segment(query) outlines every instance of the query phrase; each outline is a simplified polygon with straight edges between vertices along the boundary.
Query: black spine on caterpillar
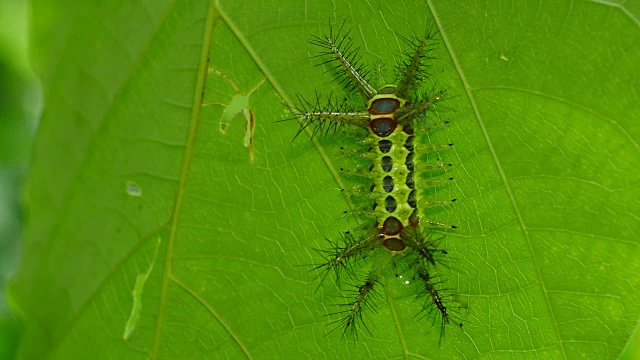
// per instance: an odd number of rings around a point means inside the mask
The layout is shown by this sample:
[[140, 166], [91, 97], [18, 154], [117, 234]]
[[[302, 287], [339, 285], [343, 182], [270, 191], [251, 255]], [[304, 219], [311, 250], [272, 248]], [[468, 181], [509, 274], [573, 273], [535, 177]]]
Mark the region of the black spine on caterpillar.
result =
[[[439, 318], [439, 326], [440, 332], [439, 343], [441, 343], [445, 333], [446, 325], [454, 321], [459, 328], [463, 326], [462, 322], [458, 321], [458, 311], [463, 308], [449, 292], [449, 289], [441, 287], [442, 282], [437, 280], [435, 276], [428, 271], [423, 267], [418, 266], [415, 271], [420, 288], [418, 295], [418, 299], [423, 301], [423, 305], [420, 313], [426, 316], [433, 317], [433, 322], [437, 323]], [[448, 303], [452, 303], [455, 305], [444, 305]]]
[[[299, 107], [291, 107], [301, 125], [297, 135], [306, 130], [312, 136], [345, 126], [353, 126], [366, 130], [367, 136], [359, 142], [367, 146], [367, 151], [357, 156], [370, 162], [368, 167], [342, 170], [344, 175], [370, 179], [372, 184], [369, 192], [360, 186], [347, 191], [348, 196], [357, 196], [373, 202], [371, 216], [375, 221], [373, 228], [358, 235], [346, 231], [338, 243], [328, 240], [330, 249], [318, 250], [324, 261], [313, 266], [313, 270], [320, 270], [321, 285], [329, 273], [334, 273], [338, 284], [345, 275], [356, 283], [350, 291], [349, 301], [341, 305], [341, 310], [329, 315], [340, 315], [341, 319], [331, 322], [332, 330], [342, 329], [343, 335], [350, 331], [357, 338], [356, 328], [361, 325], [369, 331], [363, 319], [363, 311], [375, 312], [373, 299], [381, 277], [386, 269], [397, 269], [399, 264], [413, 272], [413, 278], [422, 283], [420, 294], [434, 306], [441, 318], [441, 339], [451, 316], [445, 303], [449, 297], [444, 289], [439, 289], [432, 273], [448, 253], [433, 241], [426, 228], [457, 228], [423, 216], [422, 208], [451, 204], [455, 199], [447, 201], [422, 199], [420, 189], [436, 186], [453, 179], [422, 179], [415, 174], [419, 171], [441, 171], [452, 165], [439, 161], [434, 164], [420, 162], [417, 151], [440, 151], [453, 145], [420, 144], [414, 130], [430, 129], [416, 126], [417, 119], [424, 118], [443, 97], [443, 91], [422, 92], [416, 90], [428, 75], [430, 54], [436, 32], [429, 30], [423, 38], [402, 38], [412, 49], [404, 53], [404, 60], [397, 64], [397, 85], [386, 84], [376, 90], [367, 80], [368, 74], [349, 31], [343, 31], [344, 21], [335, 33], [332, 28], [327, 36], [314, 36], [309, 42], [323, 50], [316, 56], [322, 59], [321, 65], [332, 65], [328, 71], [336, 73], [336, 80], [349, 91], [357, 92], [363, 99], [363, 108], [355, 108], [351, 102], [332, 100], [331, 94], [325, 105], [321, 104], [320, 97], [316, 94], [315, 101], [309, 101], [299, 96]], [[363, 279], [352, 267], [361, 262], [371, 260], [371, 266]]]

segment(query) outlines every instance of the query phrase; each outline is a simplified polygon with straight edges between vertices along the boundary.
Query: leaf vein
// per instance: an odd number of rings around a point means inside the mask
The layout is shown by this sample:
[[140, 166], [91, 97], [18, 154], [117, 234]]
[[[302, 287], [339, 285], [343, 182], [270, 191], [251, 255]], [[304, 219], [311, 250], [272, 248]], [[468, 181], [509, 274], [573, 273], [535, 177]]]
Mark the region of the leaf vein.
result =
[[490, 150], [510, 201], [515, 212], [528, 245], [531, 256], [544, 297], [547, 308], [551, 316], [561, 351], [562, 349], [563, 358], [567, 358], [556, 315], [553, 310], [549, 296], [532, 246], [528, 231], [521, 214], [514, 195], [511, 189], [506, 175], [499, 160], [475, 100], [473, 93], [450, 42], [443, 27], [440, 19], [431, 0], [425, 0], [442, 37], [444, 43], [463, 85], [473, 111], [484, 136], [488, 147]]

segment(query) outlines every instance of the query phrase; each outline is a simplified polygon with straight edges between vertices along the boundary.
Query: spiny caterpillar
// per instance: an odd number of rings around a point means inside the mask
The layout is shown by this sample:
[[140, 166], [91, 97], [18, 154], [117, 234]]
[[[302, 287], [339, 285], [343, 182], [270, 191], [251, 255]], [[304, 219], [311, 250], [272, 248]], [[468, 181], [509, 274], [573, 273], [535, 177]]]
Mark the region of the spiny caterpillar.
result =
[[[439, 126], [427, 125], [427, 115], [443, 97], [443, 91], [433, 91], [427, 95], [420, 88], [427, 78], [429, 66], [425, 62], [434, 45], [435, 31], [428, 31], [423, 38], [399, 36], [413, 49], [403, 53], [404, 60], [397, 64], [397, 85], [385, 84], [377, 89], [370, 85], [366, 68], [358, 54], [359, 48], [354, 46], [350, 31], [342, 34], [344, 21], [335, 35], [330, 25], [329, 35], [307, 40], [312, 44], [323, 49], [317, 57], [324, 59], [319, 65], [329, 64], [337, 75], [336, 80], [348, 90], [359, 94], [364, 100], [364, 106], [359, 109], [347, 100], [336, 101], [329, 98], [326, 105], [321, 106], [319, 95], [313, 103], [299, 96], [300, 107], [291, 108], [301, 125], [296, 137], [308, 127], [311, 131], [311, 137], [346, 126], [364, 129], [367, 133], [365, 138], [357, 143], [365, 148], [352, 154], [359, 160], [364, 160], [368, 164], [343, 171], [347, 174], [366, 179], [370, 182], [370, 188], [355, 186], [349, 193], [369, 203], [363, 213], [374, 219], [371, 227], [360, 232], [345, 231], [337, 242], [329, 240], [330, 248], [317, 250], [323, 257], [323, 263], [314, 265], [313, 270], [321, 271], [319, 287], [330, 272], [334, 272], [338, 286], [345, 277], [357, 283], [343, 291], [349, 301], [340, 305], [342, 309], [329, 316], [341, 316], [338, 320], [331, 322], [332, 331], [341, 328], [343, 336], [349, 331], [357, 339], [357, 326], [362, 325], [371, 334], [362, 316], [365, 311], [375, 312], [374, 301], [386, 270], [398, 276], [406, 271], [419, 289], [418, 299], [424, 302], [422, 313], [440, 320], [440, 342], [446, 325], [454, 319], [452, 312], [461, 307], [445, 304], [454, 297], [442, 287], [435, 269], [437, 264], [442, 263], [447, 251], [438, 247], [439, 242], [426, 227], [457, 228], [428, 218], [424, 215], [423, 208], [449, 205], [456, 199], [445, 201], [423, 199], [421, 192], [453, 179], [421, 179], [417, 174], [421, 172], [433, 175], [452, 165], [441, 162], [430, 164], [419, 160], [418, 154], [443, 150], [453, 144], [438, 145], [420, 144], [420, 137]], [[367, 269], [362, 265], [367, 261], [371, 264]]]

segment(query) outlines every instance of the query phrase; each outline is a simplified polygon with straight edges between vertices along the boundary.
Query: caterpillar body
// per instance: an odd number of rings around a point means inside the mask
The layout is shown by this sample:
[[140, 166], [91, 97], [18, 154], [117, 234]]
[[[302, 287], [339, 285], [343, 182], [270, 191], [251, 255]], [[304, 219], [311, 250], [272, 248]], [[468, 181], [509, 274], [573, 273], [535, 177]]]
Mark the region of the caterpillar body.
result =
[[[329, 248], [316, 250], [323, 256], [323, 261], [312, 268], [320, 271], [320, 286], [329, 273], [334, 273], [339, 284], [346, 276], [356, 283], [350, 288], [344, 290], [349, 301], [341, 305], [341, 309], [330, 316], [339, 315], [339, 319], [332, 322], [331, 331], [342, 329], [343, 335], [350, 331], [356, 339], [359, 324], [369, 331], [363, 317], [365, 311], [375, 312], [375, 300], [379, 293], [380, 281], [390, 269], [397, 277], [400, 272], [407, 272], [419, 289], [419, 300], [424, 301], [422, 309], [425, 314], [436, 315], [440, 320], [440, 342], [446, 326], [453, 318], [452, 311], [460, 306], [447, 307], [446, 303], [454, 297], [442, 288], [435, 269], [447, 254], [446, 250], [439, 248], [439, 242], [428, 228], [457, 228], [426, 217], [423, 211], [425, 207], [444, 206], [456, 200], [429, 201], [421, 196], [421, 190], [439, 185], [453, 178], [422, 179], [417, 173], [443, 170], [452, 165], [439, 161], [433, 164], [420, 161], [417, 152], [442, 151], [454, 144], [433, 145], [419, 143], [419, 137], [438, 126], [429, 126], [426, 118], [443, 96], [443, 91], [433, 91], [428, 95], [418, 90], [428, 75], [426, 60], [431, 49], [436, 32], [428, 31], [423, 38], [403, 38], [413, 49], [405, 53], [405, 59], [398, 64], [397, 84], [386, 84], [376, 89], [367, 81], [368, 73], [348, 32], [342, 35], [344, 21], [336, 33], [330, 27], [329, 36], [314, 37], [308, 41], [324, 50], [318, 56], [325, 60], [319, 65], [330, 64], [340, 83], [363, 98], [362, 108], [356, 108], [346, 101], [337, 102], [330, 99], [322, 106], [319, 98], [313, 103], [299, 96], [300, 106], [292, 109], [301, 125], [298, 135], [310, 126], [311, 136], [344, 126], [360, 128], [368, 134], [360, 142], [366, 150], [358, 155], [369, 162], [369, 168], [350, 169], [346, 172], [366, 179], [370, 184], [370, 188], [356, 187], [350, 193], [372, 202], [368, 216], [374, 220], [373, 227], [358, 234], [351, 231], [343, 232], [338, 241], [328, 240]], [[352, 267], [366, 260], [372, 262], [363, 275]]]

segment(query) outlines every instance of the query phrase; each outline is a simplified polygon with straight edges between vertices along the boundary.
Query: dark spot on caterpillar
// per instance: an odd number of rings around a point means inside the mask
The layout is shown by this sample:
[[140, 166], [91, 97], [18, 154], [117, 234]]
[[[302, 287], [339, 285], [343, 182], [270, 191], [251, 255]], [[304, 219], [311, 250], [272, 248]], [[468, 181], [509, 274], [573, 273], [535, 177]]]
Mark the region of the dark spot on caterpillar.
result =
[[382, 153], [388, 153], [390, 150], [392, 146], [392, 142], [388, 140], [380, 140], [378, 144], [379, 148]]
[[400, 105], [399, 100], [392, 98], [382, 98], [374, 100], [368, 110], [370, 114], [374, 115], [389, 114], [393, 113]]
[[406, 183], [407, 187], [411, 188], [409, 189], [414, 189], [415, 183], [414, 185], [413, 172], [410, 172], [407, 176]]
[[416, 190], [412, 190], [409, 195], [407, 201], [410, 207], [415, 208], [416, 208], [416, 197], [415, 199], [416, 194]]
[[391, 171], [392, 167], [392, 158], [389, 156], [384, 156], [381, 161], [381, 166], [384, 171], [387, 172]]
[[393, 119], [389, 118], [378, 118], [369, 122], [369, 126], [372, 132], [376, 135], [380, 137], [386, 137], [390, 135], [397, 127], [397, 123]]
[[405, 164], [407, 168], [409, 171], [413, 171], [414, 169], [413, 157], [414, 158], [413, 152], [411, 152], [407, 155], [406, 159]]
[[389, 235], [389, 236], [398, 234], [402, 231], [403, 227], [402, 223], [396, 218], [394, 217], [388, 217], [384, 222], [382, 228], [382, 233], [385, 235]]
[[413, 129], [409, 126], [404, 126], [403, 128], [403, 132], [404, 132], [409, 135], [413, 135], [414, 133]]
[[387, 197], [385, 200], [385, 208], [387, 212], [391, 212], [390, 213], [395, 211], [397, 207], [397, 204], [395, 198], [392, 196], [387, 196]]
[[395, 238], [388, 238], [384, 240], [383, 245], [388, 251], [395, 252], [399, 252], [403, 251], [407, 246], [401, 239], [393, 237]]
[[394, 189], [393, 180], [391, 176], [387, 176], [383, 179], [383, 183], [382, 185], [385, 192], [390, 192]]
[[411, 152], [414, 151], [414, 147], [413, 143], [414, 139], [414, 136], [409, 136], [406, 141], [404, 147]]

